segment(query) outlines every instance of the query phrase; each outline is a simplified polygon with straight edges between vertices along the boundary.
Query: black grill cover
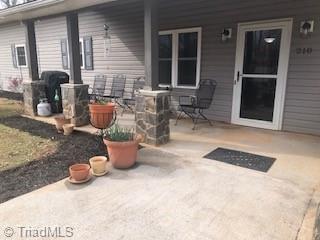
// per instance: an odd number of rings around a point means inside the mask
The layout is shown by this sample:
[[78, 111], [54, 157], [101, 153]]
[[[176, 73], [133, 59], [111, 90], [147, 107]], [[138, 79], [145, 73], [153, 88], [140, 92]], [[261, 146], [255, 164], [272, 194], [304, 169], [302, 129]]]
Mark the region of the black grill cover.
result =
[[[60, 85], [65, 83], [69, 83], [69, 76], [67, 73], [59, 71], [43, 71], [41, 75], [41, 80], [45, 81], [46, 87], [46, 94], [48, 101], [51, 105], [52, 111], [52, 113], [62, 113], [63, 110], [62, 105], [62, 100], [61, 89]], [[59, 100], [60, 101], [55, 101], [56, 90], [58, 92]]]

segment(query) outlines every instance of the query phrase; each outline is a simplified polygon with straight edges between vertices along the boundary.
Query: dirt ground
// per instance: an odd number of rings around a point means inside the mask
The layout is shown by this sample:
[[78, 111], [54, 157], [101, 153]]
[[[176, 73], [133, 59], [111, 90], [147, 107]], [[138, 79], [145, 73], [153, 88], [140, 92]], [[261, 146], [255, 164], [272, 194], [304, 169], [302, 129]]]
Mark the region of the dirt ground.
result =
[[[10, 107], [5, 107], [0, 105], [0, 130], [0, 147], [1, 151], [0, 156], [0, 203], [4, 202], [20, 195], [24, 194], [60, 180], [68, 176], [68, 167], [75, 163], [87, 163], [90, 157], [98, 155], [106, 155], [105, 147], [99, 137], [87, 133], [77, 132], [70, 136], [66, 136], [58, 134], [54, 126], [21, 116], [18, 111], [11, 111], [15, 109], [14, 104], [9, 104]], [[10, 103], [14, 103], [14, 100], [9, 100]], [[11, 96], [6, 93], [7, 98]], [[0, 91], [0, 98], [3, 96]], [[2, 104], [5, 101], [2, 97]]]

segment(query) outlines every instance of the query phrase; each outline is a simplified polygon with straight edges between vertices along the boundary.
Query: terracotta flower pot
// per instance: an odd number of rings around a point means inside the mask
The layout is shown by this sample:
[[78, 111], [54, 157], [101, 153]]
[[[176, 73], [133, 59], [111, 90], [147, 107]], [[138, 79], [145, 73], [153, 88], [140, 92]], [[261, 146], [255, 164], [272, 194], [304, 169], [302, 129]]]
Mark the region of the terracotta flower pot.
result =
[[64, 135], [68, 136], [68, 135], [72, 134], [72, 133], [74, 130], [74, 125], [72, 124], [65, 124], [63, 125]]
[[71, 120], [69, 119], [67, 119], [63, 116], [58, 116], [54, 118], [56, 123], [55, 126], [56, 124], [56, 130], [57, 128], [58, 132], [63, 132], [63, 125], [66, 124], [70, 124]]
[[106, 173], [108, 171], [107, 166], [107, 158], [103, 156], [97, 156], [95, 157], [94, 157], [89, 160], [93, 173], [98, 175], [101, 174]]
[[113, 103], [110, 103], [106, 104], [89, 104], [90, 117], [90, 121], [92, 125], [96, 128], [100, 129], [104, 129], [108, 127], [113, 119], [113, 116], [115, 108], [115, 104]]
[[122, 169], [126, 169], [131, 167], [135, 164], [137, 157], [138, 147], [139, 143], [141, 140], [140, 136], [133, 141], [123, 142], [118, 142], [110, 141], [106, 139], [103, 140], [107, 148], [108, 154], [109, 154], [109, 158], [114, 168]]
[[70, 175], [74, 180], [78, 181], [82, 181], [88, 178], [90, 169], [90, 165], [86, 164], [76, 164], [71, 166], [70, 165], [69, 170]]

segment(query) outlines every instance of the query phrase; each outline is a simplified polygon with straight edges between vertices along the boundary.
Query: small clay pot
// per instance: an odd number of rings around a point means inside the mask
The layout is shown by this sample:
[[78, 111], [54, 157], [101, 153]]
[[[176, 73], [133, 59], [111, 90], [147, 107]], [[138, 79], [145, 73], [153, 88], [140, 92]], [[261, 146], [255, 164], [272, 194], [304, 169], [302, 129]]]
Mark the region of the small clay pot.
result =
[[98, 156], [94, 157], [89, 160], [93, 173], [94, 174], [98, 175], [101, 174], [106, 173], [108, 172], [107, 165], [107, 158], [103, 156]]
[[67, 135], [71, 135], [74, 129], [74, 125], [72, 124], [64, 124], [63, 127], [64, 135], [69, 136]]
[[88, 178], [90, 169], [90, 165], [88, 164], [77, 164], [70, 166], [69, 169], [70, 176], [76, 181], [82, 181]]
[[56, 123], [56, 128], [60, 134], [60, 132], [63, 132], [63, 125], [66, 124], [70, 124], [71, 120], [69, 119], [67, 119], [63, 116], [58, 116], [54, 118]]

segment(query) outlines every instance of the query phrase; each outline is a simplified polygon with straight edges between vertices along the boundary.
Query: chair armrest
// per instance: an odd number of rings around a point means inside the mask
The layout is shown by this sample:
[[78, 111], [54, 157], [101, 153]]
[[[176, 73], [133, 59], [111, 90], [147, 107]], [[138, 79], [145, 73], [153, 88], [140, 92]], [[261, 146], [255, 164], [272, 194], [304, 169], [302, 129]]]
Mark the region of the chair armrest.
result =
[[179, 96], [179, 105], [188, 105], [192, 106], [195, 105], [196, 101], [196, 96], [190, 95], [188, 96]]

